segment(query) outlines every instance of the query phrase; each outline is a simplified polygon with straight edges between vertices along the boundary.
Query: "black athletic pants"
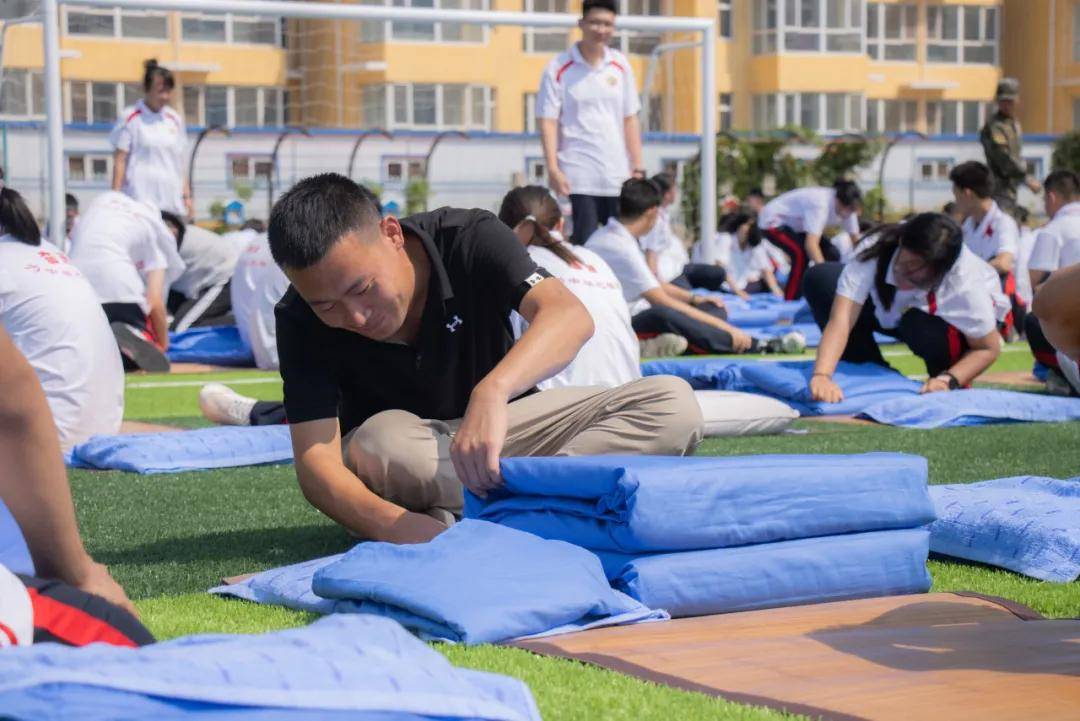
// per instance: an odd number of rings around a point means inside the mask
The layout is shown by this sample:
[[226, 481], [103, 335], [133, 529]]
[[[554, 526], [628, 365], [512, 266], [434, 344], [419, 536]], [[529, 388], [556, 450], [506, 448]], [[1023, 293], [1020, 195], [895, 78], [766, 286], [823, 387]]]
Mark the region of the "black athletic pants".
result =
[[[731, 334], [725, 331], [685, 315], [681, 312], [670, 308], [654, 306], [632, 317], [632, 327], [639, 337], [650, 337], [664, 333], [673, 333], [687, 338], [690, 353], [699, 354], [715, 354], [730, 353], [734, 351]], [[726, 311], [711, 305], [698, 308], [723, 320], [727, 319]], [[746, 352], [760, 352], [759, 340], [753, 339], [752, 347]]]
[[205, 288], [196, 298], [189, 298], [176, 291], [170, 291], [167, 306], [173, 317], [171, 331], [184, 331], [190, 328], [229, 325], [235, 325], [235, 320], [232, 314], [231, 301], [231, 280], [223, 284]]
[[[805, 275], [810, 263], [810, 259], [806, 249], [806, 234], [797, 232], [786, 226], [763, 230], [765, 238], [784, 253], [788, 257], [790, 264], [790, 270], [784, 292], [785, 300], [794, 300], [803, 296], [803, 284]], [[828, 262], [839, 261], [840, 257], [839, 253], [829, 240], [823, 237], [820, 242], [820, 246], [824, 259]]]
[[606, 225], [609, 219], [618, 214], [618, 197], [598, 196], [571, 194], [570, 198], [572, 210], [572, 231], [571, 242], [576, 245], [584, 245], [593, 232], [601, 226]]
[[1046, 338], [1041, 328], [1041, 324], [1035, 315], [1028, 313], [1025, 320], [1025, 331], [1026, 339], [1036, 359], [1045, 366], [1056, 369], [1060, 369], [1055, 349]]
[[249, 419], [252, 426], [277, 425], [287, 423], [285, 408], [283, 402], [279, 401], [257, 401], [249, 414]]
[[692, 263], [684, 266], [682, 274], [670, 282], [675, 285], [690, 290], [701, 288], [713, 291], [720, 291], [726, 279], [726, 270], [722, 267], [709, 264]]
[[[939, 317], [914, 309], [905, 312], [897, 328], [883, 329], [875, 317], [873, 300], [868, 298], [852, 331], [841, 359], [853, 363], [873, 363], [888, 366], [874, 337], [875, 332], [887, 334], [906, 344], [926, 365], [928, 376], [933, 377], [946, 371], [960, 359], [969, 348], [966, 338], [960, 331]], [[805, 296], [818, 326], [823, 330], [827, 325], [843, 264], [830, 262], [815, 266], [807, 271], [804, 287]]]

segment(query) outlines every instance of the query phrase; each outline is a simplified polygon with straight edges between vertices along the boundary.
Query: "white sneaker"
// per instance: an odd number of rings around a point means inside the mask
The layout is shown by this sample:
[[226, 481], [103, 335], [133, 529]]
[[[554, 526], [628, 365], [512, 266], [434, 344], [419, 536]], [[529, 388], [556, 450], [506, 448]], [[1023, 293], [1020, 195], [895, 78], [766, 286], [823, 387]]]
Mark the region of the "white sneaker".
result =
[[243, 396], [222, 383], [210, 383], [203, 386], [199, 394], [199, 406], [204, 417], [214, 423], [221, 425], [250, 426], [250, 414], [257, 400]]
[[651, 338], [639, 340], [641, 358], [655, 358], [672, 357], [681, 355], [688, 349], [688, 340], [682, 336], [672, 333], [662, 333]]
[[806, 350], [807, 344], [805, 336], [801, 332], [795, 331], [791, 331], [781, 336], [781, 349], [784, 354], [801, 354]]

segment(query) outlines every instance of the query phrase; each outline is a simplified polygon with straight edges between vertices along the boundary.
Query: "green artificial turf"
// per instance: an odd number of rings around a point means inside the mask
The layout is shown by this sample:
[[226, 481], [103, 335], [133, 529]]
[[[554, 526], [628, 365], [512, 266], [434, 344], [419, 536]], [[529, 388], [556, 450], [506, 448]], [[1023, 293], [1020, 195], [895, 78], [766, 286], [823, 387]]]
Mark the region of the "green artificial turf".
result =
[[[160, 639], [201, 632], [253, 633], [309, 623], [309, 614], [209, 596], [204, 591], [226, 577], [341, 551], [350, 545], [346, 534], [303, 501], [290, 465], [146, 476], [115, 472], [70, 472], [80, 524], [90, 552], [110, 568], [135, 601], [145, 622]], [[966, 482], [1011, 475], [1075, 476], [1080, 468], [1080, 423], [1007, 425], [924, 431], [800, 420], [791, 433], [779, 436], [707, 440], [699, 450], [700, 454], [911, 452], [929, 459], [932, 484]], [[456, 664], [513, 675], [529, 683], [546, 719], [777, 719], [791, 716], [651, 684], [573, 662], [538, 657], [519, 650], [485, 646], [471, 648], [436, 646]], [[133, 376], [128, 379], [126, 418], [191, 427], [206, 425], [197, 408], [198, 386], [209, 380], [224, 380], [243, 393], [264, 399], [280, 398], [280, 382], [274, 374], [242, 371], [199, 375]], [[932, 558], [935, 591], [968, 590], [1010, 598], [1051, 617], [1080, 617], [1080, 584], [1050, 584], [984, 566]], [[993, 370], [1030, 369], [1031, 356], [1015, 344], [1002, 354]], [[918, 359], [894, 347], [887, 358], [898, 370], [913, 375], [926, 372]]]

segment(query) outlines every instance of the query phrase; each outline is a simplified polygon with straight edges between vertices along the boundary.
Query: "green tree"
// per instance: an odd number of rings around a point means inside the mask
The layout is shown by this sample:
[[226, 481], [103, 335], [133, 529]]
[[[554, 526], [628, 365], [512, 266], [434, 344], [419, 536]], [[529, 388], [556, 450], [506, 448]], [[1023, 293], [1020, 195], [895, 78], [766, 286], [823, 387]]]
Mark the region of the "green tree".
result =
[[1055, 143], [1052, 158], [1052, 166], [1054, 170], [1069, 170], [1080, 173], [1080, 130], [1075, 130], [1062, 134]]
[[408, 215], [426, 211], [430, 194], [430, 184], [425, 178], [416, 178], [409, 181], [405, 188], [405, 214]]

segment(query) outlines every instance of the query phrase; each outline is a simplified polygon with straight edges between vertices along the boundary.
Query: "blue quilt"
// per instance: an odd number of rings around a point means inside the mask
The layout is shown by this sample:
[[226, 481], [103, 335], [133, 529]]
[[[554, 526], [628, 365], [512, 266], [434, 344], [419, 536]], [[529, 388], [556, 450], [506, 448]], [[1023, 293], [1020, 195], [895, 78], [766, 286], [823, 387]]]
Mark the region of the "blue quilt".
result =
[[522, 682], [502, 676], [456, 668], [443, 656], [412, 637], [395, 622], [372, 616], [331, 616], [307, 627], [260, 635], [208, 635], [187, 637], [133, 649], [99, 644], [76, 648], [47, 643], [0, 652], [0, 708], [5, 718], [32, 720], [222, 719], [290, 721], [304, 719], [392, 721], [427, 719], [483, 719], [511, 721], [539, 721], [540, 715], [529, 690]]
[[106, 436], [96, 436], [72, 450], [66, 461], [72, 467], [105, 470], [121, 470], [144, 474], [165, 473], [290, 462], [293, 456], [289, 429], [286, 425], [255, 427], [215, 427], [184, 431]]
[[939, 518], [931, 526], [931, 551], [945, 555], [990, 564], [1046, 581], [1068, 583], [1080, 578], [1080, 477], [1067, 480], [1028, 476], [1021, 476], [975, 483], [934, 486], [930, 490]]
[[967, 389], [948, 392], [901, 396], [879, 402], [864, 408], [860, 415], [883, 424], [924, 429], [1015, 422], [1060, 422], [1080, 420], [1080, 399], [1014, 391], [983, 389]]
[[199, 363], [226, 366], [255, 367], [255, 362], [251, 349], [244, 344], [236, 326], [219, 326], [194, 328], [179, 332], [169, 334], [170, 339], [167, 354], [171, 362]]
[[809, 538], [739, 547], [634, 557], [621, 554], [599, 554], [613, 585], [650, 607], [666, 609], [673, 617], [682, 617], [891, 595], [926, 592], [932, 583], [926, 566], [929, 533], [924, 529], [904, 529]]
[[926, 490], [928, 472], [925, 458], [905, 454], [874, 453], [857, 455], [768, 455], [744, 457], [600, 457], [508, 458], [501, 461], [504, 488], [483, 500], [466, 492], [466, 516], [500, 523], [547, 538], [565, 541], [594, 550], [636, 553], [727, 547], [833, 534], [920, 526], [934, 520], [933, 508]]

